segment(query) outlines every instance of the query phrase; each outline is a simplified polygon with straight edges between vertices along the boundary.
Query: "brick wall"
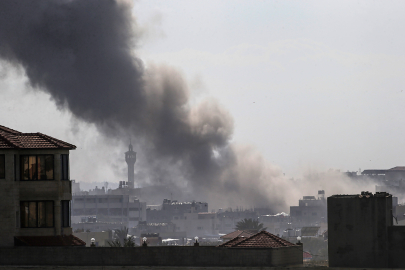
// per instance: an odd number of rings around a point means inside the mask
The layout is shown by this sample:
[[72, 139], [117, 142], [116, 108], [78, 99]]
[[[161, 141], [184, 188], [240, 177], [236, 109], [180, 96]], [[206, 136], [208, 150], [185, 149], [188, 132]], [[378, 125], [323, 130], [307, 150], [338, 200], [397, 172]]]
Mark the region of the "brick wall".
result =
[[271, 266], [294, 265], [302, 264], [302, 250], [296, 247], [286, 247], [275, 249], [231, 248], [201, 247], [195, 247], [175, 246], [173, 247], [159, 247], [115, 248], [105, 247], [95, 248], [73, 247], [24, 247], [0, 248], [0, 265], [80, 265], [85, 266], [120, 265], [167, 266]]

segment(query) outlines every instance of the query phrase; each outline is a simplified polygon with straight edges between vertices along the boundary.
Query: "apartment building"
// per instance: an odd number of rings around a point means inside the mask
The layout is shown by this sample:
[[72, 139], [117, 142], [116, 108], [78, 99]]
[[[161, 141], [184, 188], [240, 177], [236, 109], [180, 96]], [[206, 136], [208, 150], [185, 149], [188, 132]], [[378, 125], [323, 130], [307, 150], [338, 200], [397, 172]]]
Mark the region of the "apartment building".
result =
[[29, 245], [41, 245], [41, 237], [45, 237], [48, 243], [56, 245], [84, 245], [83, 241], [72, 236], [72, 230], [70, 226], [70, 202], [72, 198], [71, 189], [71, 182], [69, 178], [69, 151], [76, 149], [76, 146], [41, 133], [23, 133], [0, 125], [0, 246]]
[[[146, 221], [146, 202], [141, 202], [135, 197], [128, 195], [120, 195], [102, 194], [100, 195], [77, 195], [73, 196], [72, 207], [72, 216], [76, 217], [97, 216], [97, 222], [119, 223], [126, 227], [131, 228], [135, 227], [139, 221]], [[98, 231], [99, 228], [94, 227], [91, 231]]]

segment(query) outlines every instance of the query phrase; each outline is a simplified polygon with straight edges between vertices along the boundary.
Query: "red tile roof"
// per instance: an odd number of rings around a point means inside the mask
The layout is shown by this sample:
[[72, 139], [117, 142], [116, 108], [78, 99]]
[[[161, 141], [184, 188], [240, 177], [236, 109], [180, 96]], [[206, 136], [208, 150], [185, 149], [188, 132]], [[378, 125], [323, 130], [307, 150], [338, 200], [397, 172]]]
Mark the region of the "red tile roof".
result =
[[247, 237], [242, 236], [238, 237], [240, 236], [236, 237], [228, 241], [227, 242], [220, 245], [218, 246], [223, 247], [231, 247], [236, 244], [246, 239]]
[[61, 149], [70, 149], [68, 150], [76, 149], [76, 146], [41, 133], [23, 133], [0, 125], [0, 148], [7, 149]]
[[232, 239], [236, 237], [249, 237], [255, 234], [249, 231], [240, 230], [236, 230], [236, 231], [230, 233], [226, 235], [221, 236], [220, 238], [223, 239]]
[[314, 257], [309, 253], [304, 251], [303, 254], [303, 259], [311, 259]]
[[242, 237], [238, 237], [218, 246], [218, 247], [245, 248], [275, 248], [292, 246], [296, 246], [296, 245], [288, 241], [274, 235], [266, 231], [262, 231], [258, 233], [246, 238]]
[[15, 244], [17, 246], [85, 246], [86, 244], [84, 241], [77, 237], [73, 235], [61, 235], [63, 236], [58, 235], [60, 236], [19, 236], [14, 238], [16, 239]]

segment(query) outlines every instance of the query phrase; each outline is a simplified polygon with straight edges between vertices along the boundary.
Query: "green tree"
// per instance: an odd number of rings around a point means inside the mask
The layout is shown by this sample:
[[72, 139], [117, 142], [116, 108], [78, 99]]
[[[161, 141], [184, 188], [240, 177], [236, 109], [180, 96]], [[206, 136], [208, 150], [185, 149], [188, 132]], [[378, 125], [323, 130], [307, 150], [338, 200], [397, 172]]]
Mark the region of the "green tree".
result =
[[235, 230], [246, 230], [258, 232], [264, 230], [268, 229], [267, 228], [263, 228], [263, 223], [259, 223], [259, 221], [254, 219], [249, 218], [249, 219], [246, 218], [242, 220], [238, 222], [237, 222]]

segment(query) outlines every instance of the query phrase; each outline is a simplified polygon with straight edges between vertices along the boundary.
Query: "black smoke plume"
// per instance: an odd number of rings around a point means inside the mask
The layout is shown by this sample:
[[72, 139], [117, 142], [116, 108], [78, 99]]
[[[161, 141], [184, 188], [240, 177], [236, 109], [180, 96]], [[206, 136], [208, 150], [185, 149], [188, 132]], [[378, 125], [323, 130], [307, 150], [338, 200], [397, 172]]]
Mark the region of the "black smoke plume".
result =
[[279, 169], [271, 167], [255, 150], [245, 146], [237, 146], [229, 143], [233, 133], [233, 118], [215, 100], [209, 99], [194, 107], [190, 106], [187, 86], [181, 74], [172, 68], [165, 66], [144, 67], [142, 62], [134, 53], [139, 36], [129, 3], [111, 0], [0, 0], [0, 58], [23, 68], [30, 83], [35, 89], [49, 93], [60, 109], [68, 109], [76, 118], [96, 125], [100, 131], [108, 137], [117, 138], [130, 134], [136, 138], [149, 165], [148, 172], [152, 181], [160, 181], [167, 184], [179, 183], [177, 179], [184, 179], [187, 188], [201, 197], [226, 205], [267, 206], [277, 210], [286, 208], [283, 196], [285, 186]]

